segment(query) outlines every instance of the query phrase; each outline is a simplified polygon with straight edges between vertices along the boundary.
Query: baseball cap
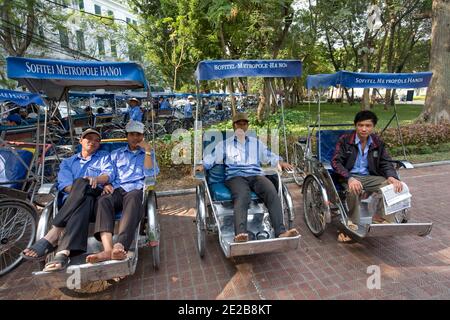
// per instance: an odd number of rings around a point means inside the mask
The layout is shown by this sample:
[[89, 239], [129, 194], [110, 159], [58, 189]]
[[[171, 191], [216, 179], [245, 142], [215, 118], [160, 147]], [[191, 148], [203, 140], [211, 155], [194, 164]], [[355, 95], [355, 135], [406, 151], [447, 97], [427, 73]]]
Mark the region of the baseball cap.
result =
[[128, 122], [125, 129], [126, 132], [135, 132], [143, 134], [144, 132], [144, 124], [141, 122], [132, 120]]
[[186, 98], [190, 99], [194, 99], [195, 98], [191, 95], [190, 95]]
[[82, 131], [81, 138], [82, 139], [87, 135], [93, 133], [99, 136], [100, 140], [102, 138], [100, 133], [99, 132], [95, 130], [90, 128], [91, 129], [88, 129], [83, 132]]
[[139, 103], [140, 103], [140, 100], [134, 97], [132, 97], [127, 100], [129, 101], [135, 101]]
[[243, 120], [244, 120], [248, 122], [249, 122], [248, 114], [246, 113], [237, 113], [233, 118], [233, 123]]

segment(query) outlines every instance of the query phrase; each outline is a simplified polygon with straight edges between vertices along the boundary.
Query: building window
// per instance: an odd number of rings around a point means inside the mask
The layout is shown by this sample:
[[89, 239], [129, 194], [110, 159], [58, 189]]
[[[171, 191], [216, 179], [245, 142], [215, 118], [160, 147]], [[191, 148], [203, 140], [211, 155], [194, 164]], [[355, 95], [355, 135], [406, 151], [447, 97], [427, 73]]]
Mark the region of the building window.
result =
[[100, 15], [101, 15], [101, 7], [98, 5], [94, 5], [94, 10], [95, 14]]
[[80, 10], [84, 10], [84, 0], [78, 0], [78, 6]]
[[68, 32], [66, 28], [62, 27], [60, 27], [59, 30], [60, 41], [61, 47], [65, 48], [69, 48], [69, 41]]
[[99, 55], [103, 56], [105, 55], [105, 51], [104, 40], [102, 37], [97, 37], [98, 45], [98, 47]]
[[131, 22], [131, 20], [128, 16], [126, 19], [127, 24], [130, 24]]
[[135, 20], [133, 20], [133, 24], [136, 26], [137, 25], [137, 21]]
[[114, 14], [112, 10], [108, 10], [107, 12], [108, 16], [114, 18]]
[[84, 51], [86, 50], [85, 46], [84, 35], [83, 31], [79, 30], [77, 30], [76, 33], [77, 46], [79, 51]]
[[116, 42], [115, 40], [111, 40], [111, 56], [117, 58], [117, 53]]

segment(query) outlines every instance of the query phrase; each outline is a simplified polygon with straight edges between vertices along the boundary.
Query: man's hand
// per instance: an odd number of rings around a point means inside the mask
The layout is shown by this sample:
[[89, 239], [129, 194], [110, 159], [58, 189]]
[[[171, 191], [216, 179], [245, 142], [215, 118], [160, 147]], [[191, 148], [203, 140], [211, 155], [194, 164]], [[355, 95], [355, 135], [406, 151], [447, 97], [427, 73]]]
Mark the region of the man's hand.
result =
[[394, 188], [394, 191], [397, 193], [401, 192], [403, 188], [402, 182], [393, 177], [390, 177], [386, 180], [390, 183], [388, 184], [393, 184]]
[[143, 140], [137, 144], [140, 147], [144, 149], [145, 149], [146, 152], [151, 152], [151, 146], [144, 140]]
[[112, 194], [114, 191], [114, 189], [112, 185], [110, 184], [108, 184], [104, 186], [103, 190], [102, 195], [108, 194]]
[[72, 188], [72, 185], [65, 187], [64, 190], [66, 193], [70, 193]]
[[99, 177], [94, 177], [86, 176], [82, 178], [85, 179], [89, 181], [90, 186], [94, 189], [97, 187], [97, 182], [98, 184], [97, 179]]
[[200, 172], [204, 171], [204, 169], [203, 165], [197, 165], [195, 168], [195, 172]]
[[361, 193], [363, 189], [363, 187], [362, 183], [358, 180], [352, 177], [348, 181], [348, 187], [349, 191], [357, 195]]
[[292, 171], [294, 170], [294, 166], [286, 162], [280, 161], [279, 164], [279, 166], [281, 170]]

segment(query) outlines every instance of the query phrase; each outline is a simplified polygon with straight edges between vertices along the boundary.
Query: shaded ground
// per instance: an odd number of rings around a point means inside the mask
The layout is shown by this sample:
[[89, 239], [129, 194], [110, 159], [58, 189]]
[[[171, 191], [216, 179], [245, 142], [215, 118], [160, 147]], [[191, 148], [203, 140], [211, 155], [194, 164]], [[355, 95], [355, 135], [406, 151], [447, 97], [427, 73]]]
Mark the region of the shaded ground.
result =
[[[195, 227], [192, 221], [195, 215], [195, 195], [179, 197], [161, 198], [159, 202], [162, 217], [161, 270], [153, 271], [151, 253], [147, 248], [141, 249], [136, 273], [102, 293], [90, 296], [89, 299], [450, 299], [450, 190], [448, 183], [450, 176], [450, 165], [402, 171], [403, 177], [413, 194], [412, 221], [433, 221], [433, 232], [427, 237], [410, 236], [369, 239], [354, 244], [341, 244], [336, 241], [336, 229], [330, 226], [320, 239], [314, 237], [307, 228], [302, 217], [302, 196], [298, 187], [293, 184], [289, 186], [294, 198], [297, 216], [295, 223], [302, 236], [299, 248], [293, 251], [243, 257], [236, 259], [226, 259], [221, 251], [216, 235], [208, 235], [205, 259], [199, 259], [195, 242]], [[32, 280], [30, 273], [38, 267], [32, 263], [22, 263], [18, 268], [0, 279], [0, 299], [73, 299], [57, 289], [39, 288]], [[381, 270], [381, 290], [369, 290], [366, 285], [369, 275], [366, 268], [371, 265], [378, 265]]]

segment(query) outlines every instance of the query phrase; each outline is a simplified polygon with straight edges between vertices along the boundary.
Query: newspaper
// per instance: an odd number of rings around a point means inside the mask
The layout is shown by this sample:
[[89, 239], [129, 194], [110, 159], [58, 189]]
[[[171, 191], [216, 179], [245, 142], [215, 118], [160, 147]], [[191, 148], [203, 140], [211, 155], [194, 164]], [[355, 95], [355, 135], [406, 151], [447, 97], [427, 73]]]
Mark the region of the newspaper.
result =
[[401, 192], [397, 193], [394, 190], [394, 186], [391, 184], [381, 188], [381, 190], [383, 197], [383, 201], [385, 210], [385, 214], [388, 215], [411, 207], [411, 199], [412, 195], [410, 194], [409, 189], [406, 184], [402, 182], [403, 188]]

